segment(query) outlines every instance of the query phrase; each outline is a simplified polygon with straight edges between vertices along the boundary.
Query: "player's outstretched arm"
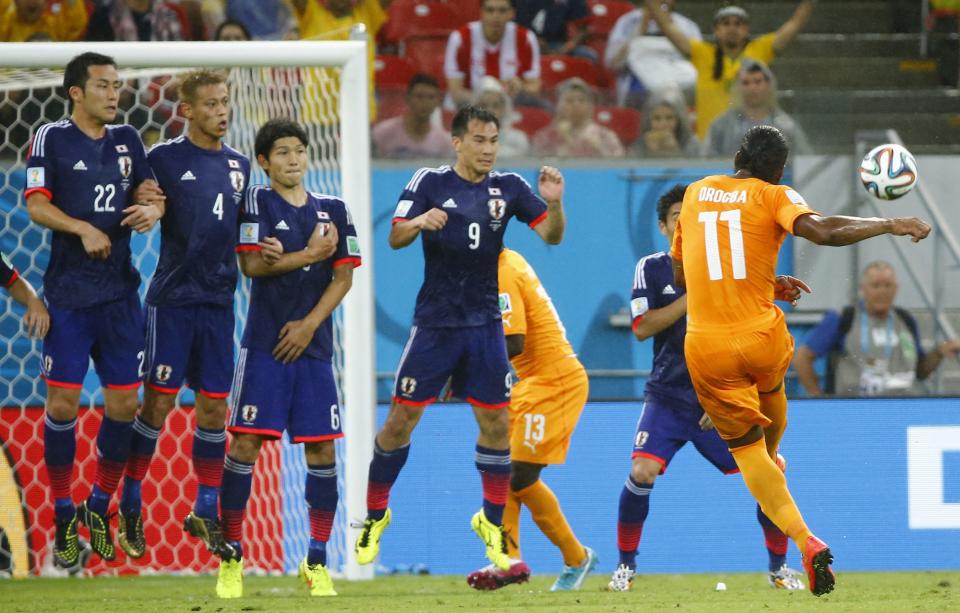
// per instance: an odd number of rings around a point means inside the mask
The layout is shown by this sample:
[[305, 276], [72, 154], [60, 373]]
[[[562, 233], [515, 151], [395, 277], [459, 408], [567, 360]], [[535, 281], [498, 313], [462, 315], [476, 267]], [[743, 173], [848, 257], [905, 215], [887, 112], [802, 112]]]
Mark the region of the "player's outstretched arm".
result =
[[333, 268], [333, 279], [324, 291], [317, 304], [304, 319], [287, 322], [280, 331], [278, 342], [273, 351], [274, 358], [286, 364], [296, 360], [309, 345], [317, 329], [330, 315], [351, 288], [354, 264], [350, 262], [346, 262]]
[[813, 12], [814, 4], [813, 0], [803, 0], [795, 10], [791, 18], [782, 25], [775, 33], [773, 44], [774, 48], [778, 51], [784, 50], [787, 46], [805, 26]]
[[818, 245], [835, 246], [847, 246], [877, 236], [887, 234], [912, 237], [913, 242], [918, 242], [929, 235], [931, 228], [925, 221], [917, 218], [865, 218], [842, 216], [831, 216], [825, 217], [814, 214], [800, 216], [794, 223], [793, 233]]
[[446, 212], [441, 209], [433, 208], [418, 216], [411, 219], [395, 223], [391, 229], [388, 241], [392, 249], [401, 249], [412, 243], [422, 231], [437, 231], [442, 229], [446, 224], [448, 216]]
[[104, 259], [110, 256], [111, 248], [111, 242], [108, 236], [88, 222], [71, 217], [55, 206], [43, 192], [33, 192], [27, 199], [27, 206], [30, 217], [33, 222], [55, 231], [73, 234], [81, 238], [84, 249], [89, 256], [96, 259]]
[[339, 237], [335, 223], [317, 223], [305, 249], [284, 254], [282, 244], [276, 238], [268, 237], [259, 243], [260, 251], [244, 251], [239, 253], [239, 262], [242, 274], [249, 277], [273, 276], [283, 274], [328, 259], [336, 252]]
[[649, 12], [658, 25], [661, 31], [683, 55], [689, 57], [691, 53], [691, 45], [690, 40], [673, 22], [672, 18], [665, 12], [661, 9], [661, 0], [646, 0], [644, 8], [645, 12]]
[[547, 204], [547, 218], [533, 229], [547, 244], [557, 245], [561, 242], [564, 234], [566, 222], [563, 206], [563, 198], [565, 185], [563, 176], [557, 168], [549, 166], [543, 166], [540, 171], [538, 185], [540, 195]]
[[662, 308], [649, 310], [642, 315], [642, 319], [636, 321], [633, 330], [635, 336], [639, 341], [643, 341], [653, 336], [672, 325], [687, 314], [687, 296], [683, 295], [672, 303]]
[[44, 338], [49, 329], [50, 319], [49, 314], [42, 300], [28, 281], [22, 277], [18, 277], [8, 288], [10, 295], [19, 303], [25, 306], [27, 310], [23, 320], [23, 327], [32, 338]]

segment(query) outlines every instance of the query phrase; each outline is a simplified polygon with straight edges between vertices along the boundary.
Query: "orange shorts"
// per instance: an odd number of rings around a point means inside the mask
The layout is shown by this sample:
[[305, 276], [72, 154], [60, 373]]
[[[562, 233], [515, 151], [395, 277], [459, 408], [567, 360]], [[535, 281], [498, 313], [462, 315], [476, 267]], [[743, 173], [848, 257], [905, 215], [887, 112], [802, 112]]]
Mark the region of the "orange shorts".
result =
[[509, 412], [510, 422], [511, 460], [539, 464], [564, 464], [572, 435], [587, 400], [589, 388], [587, 375], [581, 364], [574, 358], [569, 358], [566, 363], [545, 368], [543, 373], [523, 379], [513, 387]]
[[781, 385], [793, 357], [794, 343], [781, 312], [773, 324], [757, 330], [733, 333], [708, 334], [688, 332], [685, 339], [685, 356], [692, 381], [703, 409], [709, 415], [721, 437], [727, 440], [743, 437], [755, 424], [766, 428], [772, 421], [761, 412], [759, 393], [775, 390]]

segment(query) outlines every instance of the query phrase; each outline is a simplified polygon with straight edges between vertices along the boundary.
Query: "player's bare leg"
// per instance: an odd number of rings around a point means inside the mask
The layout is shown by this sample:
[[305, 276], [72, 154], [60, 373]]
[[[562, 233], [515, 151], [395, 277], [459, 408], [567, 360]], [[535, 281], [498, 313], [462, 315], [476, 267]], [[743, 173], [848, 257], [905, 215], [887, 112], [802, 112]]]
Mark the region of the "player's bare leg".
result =
[[108, 511], [111, 498], [118, 486], [127, 462], [133, 430], [133, 422], [139, 403], [137, 389], [115, 389], [105, 388], [103, 392], [105, 409], [97, 440], [98, 458], [95, 482], [90, 495], [78, 510], [79, 521], [88, 527], [90, 533], [91, 545], [94, 551], [105, 560], [113, 560], [116, 555], [109, 523]]
[[243, 595], [242, 577], [243, 569], [242, 528], [246, 507], [251, 491], [254, 466], [262, 446], [262, 438], [258, 435], [242, 433], [233, 433], [229, 453], [226, 458], [225, 463], [221, 499], [223, 535], [229, 545], [232, 553], [221, 560], [216, 588], [216, 595], [221, 598], [239, 598]]
[[118, 543], [127, 555], [133, 558], [139, 558], [144, 555], [147, 547], [143, 527], [141, 488], [142, 482], [147, 473], [154, 454], [158, 438], [166, 418], [175, 405], [177, 393], [165, 393], [157, 391], [149, 386], [145, 386], [143, 403], [134, 421], [130, 452], [126, 466], [118, 520]]
[[184, 520], [184, 529], [190, 534], [202, 540], [210, 552], [222, 558], [234, 557], [235, 553], [224, 537], [218, 514], [218, 500], [223, 478], [226, 441], [226, 434], [224, 429], [226, 414], [226, 398], [209, 396], [201, 391], [196, 394], [196, 413], [197, 427], [194, 432], [192, 451], [193, 468], [198, 480], [198, 490], [193, 509]]
[[507, 408], [493, 409], [474, 406], [473, 411], [480, 430], [477, 441], [475, 462], [481, 477], [483, 489], [483, 508], [472, 517], [471, 526], [486, 546], [486, 556], [494, 566], [502, 570], [509, 570], [511, 565], [507, 550], [506, 537], [503, 530], [503, 513], [509, 488], [510, 470], [509, 429], [509, 416]]
[[832, 554], [826, 544], [815, 537], [806, 525], [787, 487], [784, 473], [769, 455], [762, 428], [754, 426], [743, 436], [727, 441], [747, 486], [767, 516], [796, 543], [801, 552], [811, 592], [818, 597], [833, 590], [835, 580], [831, 568]]
[[299, 566], [299, 576], [307, 585], [312, 596], [333, 596], [337, 595], [326, 565], [326, 545], [330, 536], [338, 501], [335, 443], [331, 440], [304, 444], [307, 469], [305, 496], [309, 507], [310, 525], [310, 538], [307, 556]]
[[89, 548], [79, 539], [77, 531], [77, 515], [72, 496], [72, 487], [76, 445], [75, 434], [79, 403], [82, 389], [48, 385], [44, 431], [44, 457], [55, 505], [55, 523], [54, 564], [60, 568], [70, 569], [82, 567], [84, 561], [89, 555]]

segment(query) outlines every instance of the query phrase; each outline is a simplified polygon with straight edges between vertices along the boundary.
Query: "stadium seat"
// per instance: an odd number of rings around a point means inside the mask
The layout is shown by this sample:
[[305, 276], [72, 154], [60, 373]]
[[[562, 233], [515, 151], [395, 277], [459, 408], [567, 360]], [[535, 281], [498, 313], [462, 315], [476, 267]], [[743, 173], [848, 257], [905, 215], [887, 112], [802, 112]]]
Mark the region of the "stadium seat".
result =
[[514, 107], [515, 114], [519, 115], [519, 118], [513, 127], [524, 132], [531, 137], [538, 131], [551, 123], [553, 116], [550, 112], [542, 108], [532, 107]]
[[481, 15], [480, 1], [466, 0], [432, 0], [435, 2], [443, 3], [452, 8], [457, 12], [461, 19], [461, 26], [471, 21], [476, 21], [480, 19]]
[[387, 10], [388, 20], [384, 28], [383, 37], [386, 42], [393, 43], [401, 42], [410, 37], [445, 35], [457, 28], [465, 22], [458, 12], [445, 3], [429, 2], [418, 0], [394, 0]]
[[596, 50], [602, 59], [609, 34], [620, 17], [626, 13], [634, 10], [634, 6], [629, 2], [622, 0], [590, 0], [589, 4], [590, 16], [588, 20], [588, 32], [585, 44]]
[[541, 56], [541, 78], [544, 89], [551, 92], [560, 83], [567, 79], [574, 77], [579, 77], [591, 85], [595, 86], [599, 85], [598, 78], [598, 72], [596, 64], [586, 59], [570, 56], [549, 54]]
[[417, 67], [405, 58], [387, 55], [377, 55], [374, 63], [375, 71], [375, 83], [378, 91], [394, 89], [405, 90], [410, 79], [418, 72]]
[[625, 147], [629, 147], [639, 138], [642, 122], [642, 116], [641, 112], [631, 108], [611, 106], [595, 107], [594, 117], [598, 123], [614, 131], [618, 136]]
[[432, 75], [443, 83], [444, 82], [443, 67], [448, 35], [437, 35], [415, 36], [405, 38], [401, 44], [401, 55], [408, 60], [418, 71]]

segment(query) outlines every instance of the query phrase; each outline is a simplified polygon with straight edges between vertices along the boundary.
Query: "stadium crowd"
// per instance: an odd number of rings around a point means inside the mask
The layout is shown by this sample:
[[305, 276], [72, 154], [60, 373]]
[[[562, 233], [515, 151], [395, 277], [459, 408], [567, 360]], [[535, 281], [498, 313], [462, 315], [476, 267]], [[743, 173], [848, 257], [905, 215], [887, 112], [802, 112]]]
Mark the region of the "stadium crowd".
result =
[[[375, 140], [387, 138], [389, 146], [374, 142], [379, 157], [443, 157], [450, 149], [437, 145], [457, 108], [480, 100], [493, 105], [512, 141], [501, 153], [501, 158], [534, 154], [561, 157], [677, 157], [729, 155], [742, 134], [753, 125], [772, 122], [783, 130], [801, 152], [809, 148], [801, 127], [776, 105], [776, 79], [768, 66], [801, 30], [812, 13], [814, 1], [801, 0], [792, 15], [776, 32], [751, 36], [750, 15], [741, 7], [719, 4], [712, 24], [697, 24], [682, 14], [682, 2], [635, 0], [348, 0], [0, 0], [0, 41], [140, 41], [289, 39], [346, 40], [360, 23], [371, 38], [371, 85], [377, 99], [371, 106]], [[434, 87], [439, 94], [436, 101], [422, 90]], [[700, 28], [710, 26], [713, 33], [705, 40]]]

